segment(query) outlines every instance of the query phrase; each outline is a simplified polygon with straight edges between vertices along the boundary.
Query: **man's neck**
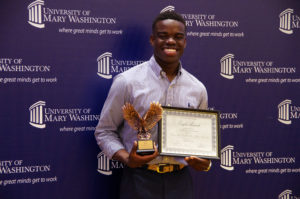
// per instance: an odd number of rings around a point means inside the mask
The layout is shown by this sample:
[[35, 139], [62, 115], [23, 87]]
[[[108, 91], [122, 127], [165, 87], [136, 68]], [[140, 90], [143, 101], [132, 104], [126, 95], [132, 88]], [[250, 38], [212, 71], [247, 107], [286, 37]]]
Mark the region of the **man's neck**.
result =
[[179, 66], [178, 64], [177, 68], [171, 68], [165, 67], [163, 68], [162, 66], [162, 70], [166, 73], [166, 75], [170, 82], [172, 82], [172, 80], [176, 77], [178, 73]]
[[157, 58], [156, 60], [157, 62], [162, 69], [166, 74], [166, 75], [170, 82], [177, 76], [179, 68], [180, 63], [178, 62], [179, 63], [174, 63], [170, 64], [164, 63], [160, 61]]

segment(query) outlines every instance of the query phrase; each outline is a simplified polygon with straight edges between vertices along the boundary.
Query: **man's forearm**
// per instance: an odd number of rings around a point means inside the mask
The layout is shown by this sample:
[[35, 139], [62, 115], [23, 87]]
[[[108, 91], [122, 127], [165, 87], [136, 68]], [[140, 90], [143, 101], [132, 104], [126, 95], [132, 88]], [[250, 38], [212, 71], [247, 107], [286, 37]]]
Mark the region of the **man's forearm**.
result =
[[137, 154], [137, 142], [135, 141], [132, 148], [130, 153], [128, 153], [125, 149], [121, 149], [116, 152], [113, 156], [112, 158], [121, 162], [131, 168], [135, 168], [140, 167], [144, 165], [158, 156], [158, 151], [156, 146], [154, 146], [155, 150], [155, 152], [154, 153], [150, 155], [146, 155], [142, 156]]
[[125, 149], [121, 149], [115, 153], [112, 158], [114, 160], [120, 161], [121, 162], [126, 165], [128, 164], [129, 158], [129, 154]]

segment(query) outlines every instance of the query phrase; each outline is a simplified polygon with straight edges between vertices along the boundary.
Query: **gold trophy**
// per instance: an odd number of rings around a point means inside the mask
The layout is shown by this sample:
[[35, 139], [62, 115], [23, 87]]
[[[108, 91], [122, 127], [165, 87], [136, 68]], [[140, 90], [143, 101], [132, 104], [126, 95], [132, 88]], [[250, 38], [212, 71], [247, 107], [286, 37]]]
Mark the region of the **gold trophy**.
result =
[[146, 114], [145, 114], [142, 119], [139, 114], [134, 108], [132, 104], [128, 103], [127, 103], [122, 107], [124, 120], [125, 119], [126, 120], [131, 128], [138, 131], [137, 136], [138, 139], [137, 144], [138, 144], [137, 149], [137, 153], [140, 155], [149, 155], [154, 153], [154, 144], [152, 140], [150, 139], [151, 137], [151, 133], [149, 132], [156, 124], [162, 117], [162, 109], [161, 105], [157, 102], [150, 102], [150, 107]]

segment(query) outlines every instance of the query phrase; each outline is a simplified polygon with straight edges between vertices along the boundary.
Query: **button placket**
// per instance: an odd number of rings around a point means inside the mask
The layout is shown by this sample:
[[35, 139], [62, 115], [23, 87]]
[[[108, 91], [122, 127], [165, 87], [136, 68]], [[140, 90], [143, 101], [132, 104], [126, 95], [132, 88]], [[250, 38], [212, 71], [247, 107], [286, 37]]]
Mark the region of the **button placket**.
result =
[[171, 83], [168, 88], [167, 93], [167, 98], [166, 96], [167, 103], [166, 101], [167, 106], [171, 106], [173, 105], [174, 93], [174, 83]]

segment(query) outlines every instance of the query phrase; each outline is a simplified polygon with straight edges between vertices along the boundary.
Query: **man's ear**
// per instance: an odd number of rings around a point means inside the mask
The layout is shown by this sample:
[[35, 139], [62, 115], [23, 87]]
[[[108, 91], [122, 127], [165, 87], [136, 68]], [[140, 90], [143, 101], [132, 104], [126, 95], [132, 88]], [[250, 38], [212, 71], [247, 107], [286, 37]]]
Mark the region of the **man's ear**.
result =
[[155, 39], [153, 35], [154, 34], [151, 34], [150, 39], [151, 40], [149, 40], [151, 45], [154, 46], [154, 39]]

